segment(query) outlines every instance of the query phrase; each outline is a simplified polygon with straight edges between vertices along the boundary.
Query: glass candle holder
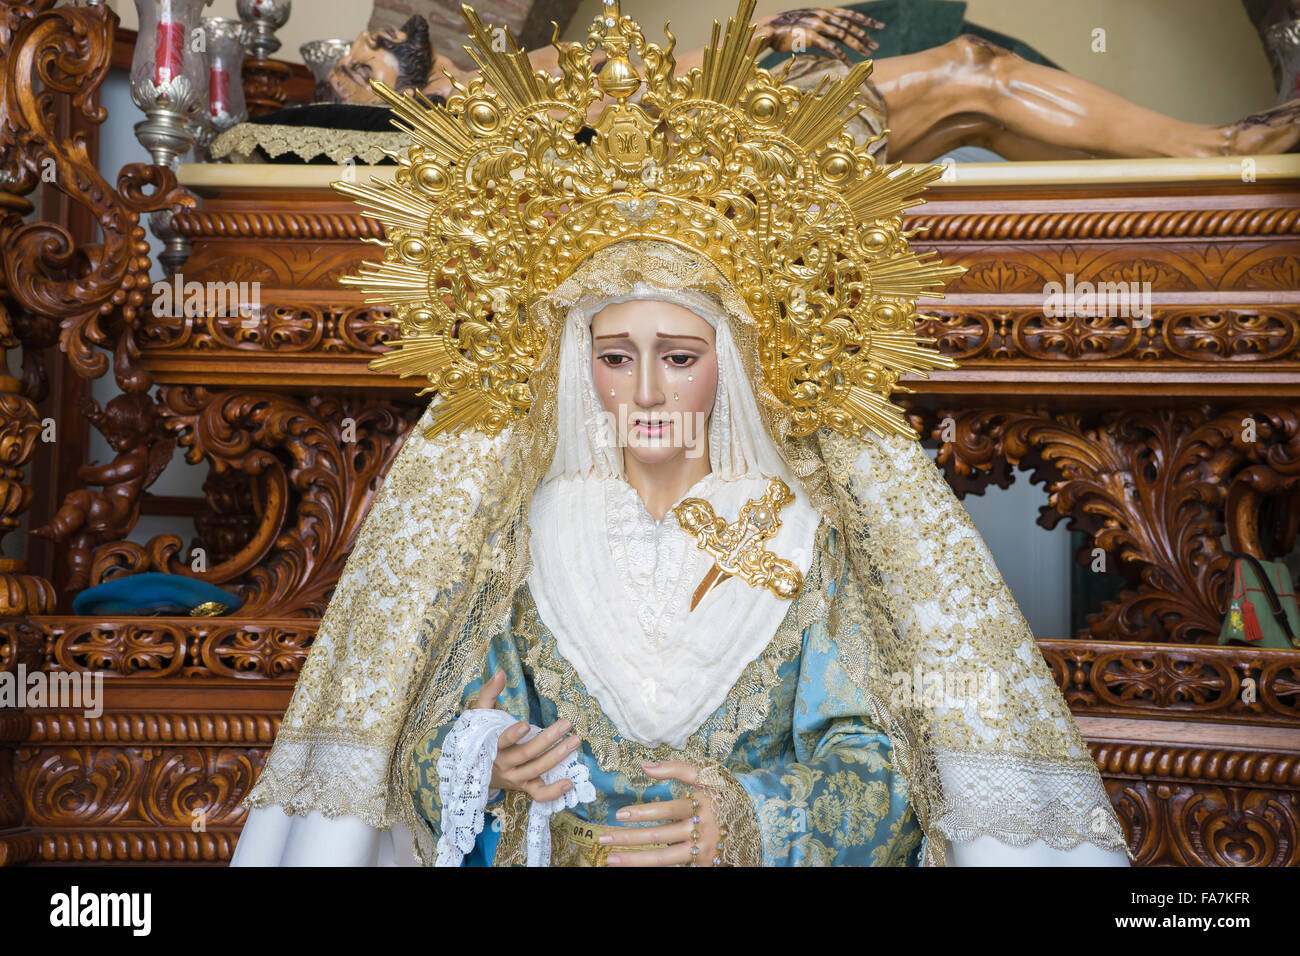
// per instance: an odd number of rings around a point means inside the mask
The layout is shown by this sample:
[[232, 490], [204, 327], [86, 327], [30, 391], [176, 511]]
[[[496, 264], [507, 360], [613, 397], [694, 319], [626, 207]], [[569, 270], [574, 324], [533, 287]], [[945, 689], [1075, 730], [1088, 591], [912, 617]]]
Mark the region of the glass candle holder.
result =
[[249, 36], [249, 29], [238, 19], [213, 17], [203, 19], [202, 26], [206, 40], [208, 68], [208, 97], [207, 116], [208, 122], [217, 134], [245, 120], [248, 116], [242, 82], [242, 68], [245, 46]]
[[300, 45], [300, 52], [304, 63], [309, 67], [316, 81], [316, 101], [322, 101], [325, 81], [336, 64], [351, 49], [351, 42], [343, 39], [323, 39], [308, 42]]
[[[131, 71], [132, 99], [147, 117], [135, 126], [135, 134], [157, 165], [175, 167], [181, 156], [189, 152], [195, 142], [195, 119], [200, 119], [207, 100], [207, 75], [206, 40], [199, 24], [200, 10], [212, 0], [135, 0], [139, 26]], [[189, 241], [172, 228], [170, 208], [154, 212], [149, 219], [155, 233], [165, 246], [158, 259], [169, 273], [179, 268], [189, 255]]]
[[237, 11], [239, 18], [251, 27], [248, 45], [248, 53], [252, 59], [267, 59], [281, 47], [281, 41], [275, 36], [275, 32], [286, 23], [291, 11], [291, 0], [237, 0]]
[[207, 81], [204, 71], [204, 45], [198, 33], [200, 9], [211, 0], [135, 0], [139, 25], [131, 72], [132, 94], [137, 105], [146, 112], [159, 109], [189, 117], [202, 108]]

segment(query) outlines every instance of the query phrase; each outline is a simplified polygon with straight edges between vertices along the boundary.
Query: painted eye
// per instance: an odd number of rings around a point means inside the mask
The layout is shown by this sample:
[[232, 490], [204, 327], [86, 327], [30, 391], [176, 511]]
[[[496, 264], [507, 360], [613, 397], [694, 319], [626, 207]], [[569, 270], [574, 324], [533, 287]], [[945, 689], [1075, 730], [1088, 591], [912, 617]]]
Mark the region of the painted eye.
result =
[[599, 359], [611, 368], [617, 368], [622, 366], [626, 362], [632, 361], [628, 356], [613, 354], [602, 356]]
[[680, 368], [686, 368], [691, 366], [696, 360], [695, 355], [685, 354], [675, 354], [666, 356], [666, 360], [675, 367]]

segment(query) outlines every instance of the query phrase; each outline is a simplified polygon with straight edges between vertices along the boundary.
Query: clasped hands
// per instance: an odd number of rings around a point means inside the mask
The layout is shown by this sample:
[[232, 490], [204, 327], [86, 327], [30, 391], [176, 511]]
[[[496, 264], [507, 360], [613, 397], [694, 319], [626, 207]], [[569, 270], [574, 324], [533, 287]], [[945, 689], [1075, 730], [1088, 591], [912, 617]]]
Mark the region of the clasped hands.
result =
[[[695, 788], [696, 809], [689, 798], [649, 802], [623, 808], [615, 814], [620, 823], [645, 823], [665, 821], [654, 826], [621, 828], [601, 837], [601, 843], [615, 847], [648, 844], [667, 844], [660, 848], [619, 851], [610, 854], [607, 861], [609, 866], [636, 866], [711, 865], [718, 848], [719, 828], [707, 790]], [[569, 733], [572, 723], [562, 718], [526, 742], [519, 742], [531, 725], [526, 721], [510, 726], [500, 735], [490, 783], [492, 789], [524, 791], [535, 801], [551, 801], [566, 793], [574, 785], [568, 778], [547, 785], [540, 776], [580, 749], [582, 739]], [[677, 760], [642, 765], [646, 775], [657, 780], [677, 780], [693, 787], [698, 782], [699, 768]], [[492, 710], [505, 686], [505, 673], [498, 669], [484, 686], [472, 707]]]

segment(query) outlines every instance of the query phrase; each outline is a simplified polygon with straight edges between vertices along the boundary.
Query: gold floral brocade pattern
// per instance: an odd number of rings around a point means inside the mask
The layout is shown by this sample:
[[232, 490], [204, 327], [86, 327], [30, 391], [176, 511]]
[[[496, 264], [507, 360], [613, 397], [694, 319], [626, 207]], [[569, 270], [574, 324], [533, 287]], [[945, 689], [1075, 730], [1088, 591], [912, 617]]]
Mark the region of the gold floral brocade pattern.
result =
[[[1127, 850], [1120, 825], [1087, 747], [1024, 619], [971, 517], [919, 443], [891, 437], [866, 444], [823, 432], [825, 459], [842, 503], [854, 577], [880, 586], [846, 590], [843, 614], [860, 621], [888, 622], [895, 634], [866, 627], [869, 640], [848, 657], [855, 677], [870, 689], [879, 711], [874, 719], [891, 734], [896, 757], [906, 768], [914, 807], [927, 833], [961, 843], [985, 834], [1017, 847], [1039, 840], [1058, 850], [1089, 843], [1108, 850]], [[936, 701], [898, 693], [899, 675], [954, 673], [975, 674], [997, 691], [980, 700]], [[942, 862], [941, 840], [930, 840], [930, 862]]]

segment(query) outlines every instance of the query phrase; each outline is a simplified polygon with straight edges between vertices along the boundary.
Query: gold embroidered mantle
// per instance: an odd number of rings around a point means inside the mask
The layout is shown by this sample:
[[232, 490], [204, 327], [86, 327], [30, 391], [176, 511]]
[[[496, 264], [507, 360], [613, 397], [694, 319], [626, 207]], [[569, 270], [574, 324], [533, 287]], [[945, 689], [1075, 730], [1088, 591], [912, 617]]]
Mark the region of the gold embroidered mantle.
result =
[[[1087, 842], [1113, 850], [1123, 847], [1123, 836], [1089, 754], [987, 547], [937, 468], [915, 441], [889, 436], [794, 435], [760, 384], [755, 390], [768, 432], [820, 513], [841, 532], [848, 578], [844, 607], [827, 618], [846, 674], [873, 699], [875, 723], [887, 730], [920, 824], [930, 836], [931, 861], [939, 863], [944, 839], [963, 841], [985, 834], [1020, 846], [1039, 838], [1061, 848]], [[457, 715], [463, 690], [480, 672], [488, 645], [507, 625], [514, 595], [528, 573], [528, 504], [554, 453], [557, 362], [542, 366], [530, 415], [493, 437], [476, 433], [426, 435], [432, 404], [395, 460], [339, 581], [270, 757], [248, 805], [278, 804], [293, 813], [355, 814], [378, 828], [402, 819], [419, 834], [404, 770], [416, 741]], [[583, 295], [624, 295], [639, 281], [711, 292], [723, 303], [750, 383], [762, 383], [753, 318], [714, 267], [674, 246], [639, 242], [597, 257], [538, 307], [562, 315]], [[997, 673], [1005, 693], [996, 715], [893, 698], [894, 674], [942, 671], [956, 663]], [[997, 789], [978, 786], [992, 775], [1004, 784]], [[431, 845], [416, 847], [428, 859]]]

